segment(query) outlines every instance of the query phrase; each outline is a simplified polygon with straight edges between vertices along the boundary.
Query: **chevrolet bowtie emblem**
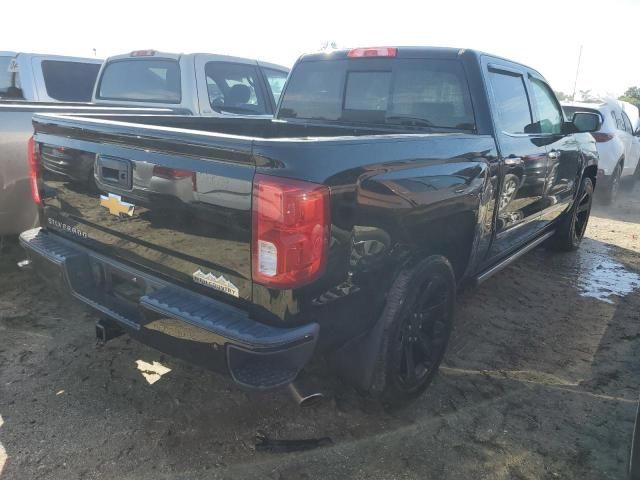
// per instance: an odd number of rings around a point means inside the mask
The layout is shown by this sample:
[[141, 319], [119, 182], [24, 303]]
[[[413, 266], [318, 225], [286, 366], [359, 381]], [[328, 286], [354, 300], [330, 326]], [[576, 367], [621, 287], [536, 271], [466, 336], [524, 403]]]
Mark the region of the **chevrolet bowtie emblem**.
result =
[[133, 216], [135, 205], [122, 201], [121, 196], [109, 193], [108, 196], [100, 195], [100, 205], [108, 209], [111, 214], [118, 216], [120, 216], [120, 214], [124, 214], [129, 216]]

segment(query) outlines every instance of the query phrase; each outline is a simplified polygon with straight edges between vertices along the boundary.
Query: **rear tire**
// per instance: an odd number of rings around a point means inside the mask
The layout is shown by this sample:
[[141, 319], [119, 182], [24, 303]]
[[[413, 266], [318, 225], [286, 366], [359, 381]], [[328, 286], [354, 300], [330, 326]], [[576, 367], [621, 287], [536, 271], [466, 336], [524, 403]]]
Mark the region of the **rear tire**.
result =
[[572, 208], [559, 220], [555, 233], [547, 242], [546, 246], [552, 250], [565, 251], [577, 250], [584, 236], [590, 215], [593, 199], [593, 195], [594, 189], [592, 180], [588, 177], [584, 177]]
[[456, 283], [453, 269], [450, 263], [445, 257], [435, 255], [427, 258], [416, 266], [399, 274], [388, 295], [387, 304], [380, 320], [386, 326], [381, 350], [378, 356], [372, 392], [387, 408], [397, 408], [416, 398], [424, 391], [434, 378], [445, 353], [452, 329], [456, 290]]
[[602, 203], [606, 205], [612, 204], [617, 198], [620, 188], [621, 177], [622, 171], [622, 165], [618, 164], [615, 169], [611, 176], [609, 183], [606, 188], [603, 192]]

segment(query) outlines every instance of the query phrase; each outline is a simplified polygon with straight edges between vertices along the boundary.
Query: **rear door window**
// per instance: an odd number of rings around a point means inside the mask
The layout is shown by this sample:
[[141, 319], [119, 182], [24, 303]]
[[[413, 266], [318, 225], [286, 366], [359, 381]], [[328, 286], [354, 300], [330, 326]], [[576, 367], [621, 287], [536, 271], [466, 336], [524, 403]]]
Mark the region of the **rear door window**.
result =
[[491, 87], [496, 104], [496, 108], [500, 129], [509, 133], [531, 133], [532, 125], [532, 115], [528, 97], [522, 75], [499, 71], [489, 70], [489, 76]]
[[103, 70], [97, 97], [101, 99], [112, 100], [145, 102], [177, 104], [181, 102], [181, 88], [180, 69], [178, 61], [170, 59], [139, 59], [116, 60], [109, 62]]
[[626, 113], [623, 110], [622, 115], [623, 124], [625, 129], [629, 134], [633, 134], [633, 129], [631, 125], [631, 123]]
[[475, 122], [465, 75], [458, 60], [422, 59], [405, 59], [389, 59], [311, 61], [299, 63], [289, 78], [279, 114], [279, 118], [294, 118], [359, 123], [414, 126], [474, 130]]
[[15, 58], [11, 56], [0, 56], [0, 98], [19, 99], [23, 98], [23, 94], [21, 88], [19, 72], [17, 70], [17, 64]]
[[278, 104], [280, 97], [288, 76], [288, 72], [267, 68], [262, 69], [264, 72], [276, 105]]
[[268, 114], [265, 93], [260, 85], [258, 71], [255, 65], [226, 62], [214, 62], [205, 64], [205, 72], [210, 105], [214, 110], [249, 115], [259, 115]]
[[59, 101], [76, 102], [89, 102], [91, 100], [96, 79], [100, 68], [100, 64], [94, 63], [87, 63], [71, 61], [43, 60], [41, 66], [46, 90], [49, 97]]
[[612, 118], [617, 129], [625, 131], [624, 130], [624, 124], [622, 119], [619, 113], [612, 109], [611, 114]]

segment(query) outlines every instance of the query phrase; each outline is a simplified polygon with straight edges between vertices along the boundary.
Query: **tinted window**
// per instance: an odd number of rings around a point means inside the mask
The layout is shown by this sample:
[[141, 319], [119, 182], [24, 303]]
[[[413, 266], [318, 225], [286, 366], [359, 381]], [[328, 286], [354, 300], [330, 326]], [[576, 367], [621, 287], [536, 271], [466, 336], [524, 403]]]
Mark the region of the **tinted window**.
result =
[[562, 122], [562, 114], [554, 95], [548, 86], [544, 83], [536, 79], [531, 79], [533, 94], [537, 109], [539, 118], [539, 133], [557, 134], [561, 132]]
[[279, 114], [280, 118], [297, 118], [353, 122], [394, 124], [463, 129], [474, 129], [474, 117], [464, 73], [458, 61], [425, 59], [369, 59], [365, 60], [350, 60], [312, 61], [300, 63], [291, 74]]
[[502, 130], [511, 133], [529, 133], [531, 129], [532, 119], [529, 102], [522, 76], [490, 71], [489, 75], [491, 86], [495, 99], [499, 123]]
[[10, 70], [9, 66], [13, 57], [0, 57], [0, 94], [5, 93], [9, 87], [13, 85], [13, 79], [12, 81], [13, 74], [8, 70]]
[[340, 119], [342, 112], [342, 98], [347, 60], [311, 62], [300, 63], [292, 72], [283, 98], [279, 117], [296, 118], [334, 120]]
[[107, 64], [103, 71], [99, 87], [98, 98], [114, 100], [167, 103], [180, 103], [181, 99], [180, 70], [178, 62], [174, 60], [164, 59], [133, 59], [129, 60], [116, 60]]
[[387, 110], [389, 101], [391, 80], [391, 72], [349, 72], [347, 76], [344, 110], [377, 110], [382, 111]]
[[276, 104], [278, 103], [280, 96], [286, 82], [288, 76], [287, 72], [265, 68], [263, 70], [265, 74]]
[[222, 62], [208, 62], [205, 67], [205, 71], [210, 105], [215, 111], [224, 111], [241, 114], [268, 114], [263, 92], [259, 85], [257, 68], [253, 65]]
[[96, 79], [100, 68], [100, 64], [65, 61], [44, 60], [41, 63], [45, 86], [48, 96], [56, 100], [65, 101], [89, 102], [91, 99]]
[[0, 58], [0, 96], [7, 98], [23, 98], [19, 76], [19, 72], [14, 72], [12, 66], [14, 57], [4, 56]]

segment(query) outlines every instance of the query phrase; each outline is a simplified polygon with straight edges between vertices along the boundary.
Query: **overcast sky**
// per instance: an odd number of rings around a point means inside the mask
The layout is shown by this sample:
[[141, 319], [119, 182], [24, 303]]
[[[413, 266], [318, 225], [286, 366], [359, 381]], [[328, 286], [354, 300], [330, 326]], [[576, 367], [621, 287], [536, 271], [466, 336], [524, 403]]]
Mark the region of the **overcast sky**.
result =
[[323, 42], [333, 40], [341, 47], [399, 45], [422, 45], [476, 48], [525, 63], [539, 70], [556, 90], [572, 93], [580, 45], [583, 51], [577, 90], [589, 89], [600, 95], [621, 95], [627, 87], [640, 84], [640, 0], [535, 0], [526, 2], [494, 0], [351, 1], [347, 0], [300, 1], [274, 0], [265, 1], [121, 0], [96, 1], [54, 0], [31, 0], [30, 2], [4, 1], [0, 32], [0, 50], [92, 56], [94, 47], [100, 57], [149, 48], [173, 52], [207, 52], [252, 57], [290, 66], [301, 53], [319, 50]]

